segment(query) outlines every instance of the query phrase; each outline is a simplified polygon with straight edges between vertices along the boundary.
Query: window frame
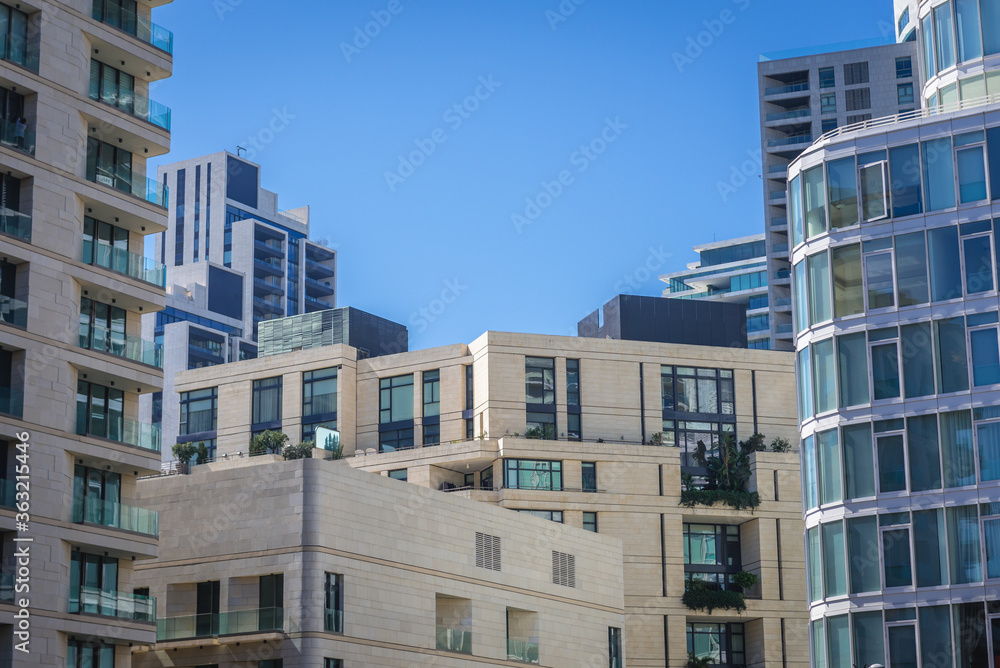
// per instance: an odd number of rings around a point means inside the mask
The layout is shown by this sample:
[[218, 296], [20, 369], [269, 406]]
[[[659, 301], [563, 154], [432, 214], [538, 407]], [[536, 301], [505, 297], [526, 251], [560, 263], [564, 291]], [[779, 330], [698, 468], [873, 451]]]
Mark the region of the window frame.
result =
[[[873, 250], [866, 252], [862, 243], [862, 271], [864, 286], [865, 312], [885, 312], [897, 308], [897, 296], [898, 292], [896, 278], [897, 272], [895, 258], [895, 250], [894, 245], [884, 249]], [[888, 255], [890, 260], [888, 273], [892, 288], [888, 291], [892, 301], [890, 305], [873, 307], [871, 303], [871, 292], [868, 267], [869, 261], [882, 255]], [[892, 242], [895, 238], [885, 237]]]
[[[537, 491], [564, 491], [564, 483], [562, 466], [563, 462], [559, 460], [529, 459], [514, 458], [503, 458], [503, 483], [504, 489], [519, 489]], [[520, 482], [520, 475], [522, 471], [527, 472], [539, 473], [543, 475], [548, 474], [548, 486], [521, 487]], [[537, 464], [547, 464], [549, 469], [537, 468]], [[521, 468], [526, 464], [535, 464], [535, 468]], [[511, 478], [513, 473], [514, 480], [513, 485]]]
[[[251, 388], [251, 427], [252, 431], [259, 431], [258, 425], [269, 425], [275, 423], [281, 424], [283, 417], [283, 376], [279, 375], [266, 378], [253, 380]], [[277, 420], [259, 420], [258, 418], [262, 417], [260, 403], [261, 395], [265, 392], [277, 390]], [[271, 385], [264, 385], [269, 382]]]

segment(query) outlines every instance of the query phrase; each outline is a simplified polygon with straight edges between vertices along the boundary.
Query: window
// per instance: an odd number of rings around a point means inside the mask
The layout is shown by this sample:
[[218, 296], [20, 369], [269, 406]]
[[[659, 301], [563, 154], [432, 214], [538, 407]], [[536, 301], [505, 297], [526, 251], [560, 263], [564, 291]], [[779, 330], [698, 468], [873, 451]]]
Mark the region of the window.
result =
[[870, 400], [868, 378], [868, 358], [866, 350], [866, 337], [864, 331], [853, 334], [836, 337], [837, 345], [837, 360], [840, 386], [839, 391], [840, 408], [869, 404]]
[[922, 167], [925, 195], [925, 211], [930, 212], [951, 208], [956, 205], [955, 194], [955, 183], [954, 162], [951, 158], [953, 148], [951, 136], [929, 141], [921, 142], [922, 162]]
[[474, 368], [471, 364], [464, 367], [465, 369], [465, 410], [474, 410]]
[[837, 112], [837, 98], [836, 93], [831, 93], [827, 94], [820, 95], [821, 107], [821, 113], [826, 114], [833, 114]]
[[380, 429], [379, 436], [379, 452], [392, 452], [392, 451], [411, 449], [414, 447], [414, 431], [412, 427], [406, 428], [384, 430]]
[[859, 222], [858, 192], [858, 184], [856, 160], [853, 156], [846, 158], [831, 161], [827, 163], [828, 194], [830, 206], [830, 228], [838, 229], [854, 225]]
[[931, 323], [926, 322], [902, 326], [900, 330], [900, 347], [903, 364], [904, 397], [909, 399], [932, 395], [935, 391], [934, 364], [933, 357], [928, 353], [932, 348]]
[[124, 309], [99, 302], [83, 297], [81, 303], [79, 330], [79, 343], [80, 347], [99, 351], [122, 357], [131, 353], [131, 357], [139, 357], [142, 362], [141, 352], [130, 350], [131, 346], [127, 346], [126, 328], [127, 313]]
[[403, 481], [407, 481], [408, 477], [407, 473], [409, 469], [398, 469], [394, 470], [390, 470], [388, 473], [388, 477], [392, 479]]
[[887, 588], [912, 585], [912, 571], [910, 537], [910, 514], [906, 512], [879, 515], [879, 520], [884, 568], [883, 569], [884, 585]]
[[813, 343], [810, 347], [812, 356], [813, 386], [813, 393], [816, 413], [822, 413], [837, 409], [836, 378], [835, 374], [836, 362], [834, 352], [834, 342], [832, 338]]
[[439, 370], [433, 370], [422, 372], [423, 394], [423, 417], [436, 417], [440, 416], [440, 374]]
[[805, 226], [806, 238], [809, 239], [825, 232], [827, 228], [826, 223], [826, 214], [825, 189], [823, 183], [823, 167], [821, 165], [802, 172], [805, 210]]
[[789, 204], [788, 211], [790, 222], [788, 227], [791, 237], [791, 245], [794, 247], [803, 241], [803, 219], [801, 177], [796, 176], [789, 182], [788, 189], [788, 200]]
[[[85, 216], [83, 255], [84, 262], [110, 269], [119, 273], [124, 273], [144, 279], [153, 275], [149, 272], [137, 271], [139, 267], [134, 266], [128, 252], [129, 233], [127, 229], [114, 226]], [[16, 209], [8, 202], [6, 207]]]
[[621, 628], [609, 627], [608, 632], [609, 654], [609, 668], [623, 668], [623, 664], [621, 634]]
[[956, 55], [952, 7], [949, 1], [936, 7], [933, 11], [935, 30], [935, 42], [937, 46], [937, 57], [938, 71], [953, 67], [956, 63]]
[[[956, 150], [955, 156], [958, 174], [958, 182], [959, 202], [963, 204], [982, 201], [987, 199], [987, 193], [985, 159], [985, 144], [981, 144]], [[956, 136], [955, 141], [957, 147], [960, 138]]]
[[850, 570], [850, 590], [852, 594], [881, 591], [881, 581], [877, 565], [877, 556], [879, 552], [878, 541], [878, 528], [877, 519], [875, 515], [860, 517], [853, 517], [846, 520], [848, 545], [849, 545], [848, 561]]
[[555, 461], [504, 459], [504, 487], [510, 489], [520, 489], [558, 491], [562, 491], [562, 461]]
[[106, 668], [114, 668], [115, 663], [114, 646], [97, 642], [87, 642], [75, 639], [70, 639], [67, 644], [67, 668], [91, 668], [95, 667]]
[[[583, 511], [582, 528], [585, 530], [598, 533], [598, 525], [597, 512], [587, 511]], [[996, 538], [996, 553], [995, 558], [997, 562], [997, 571], [998, 575], [990, 577], [1000, 577], [1000, 520], [998, 520], [995, 528]]]
[[986, 559], [986, 579], [993, 579], [1000, 578], [1000, 503], [981, 503], [981, 511]]
[[871, 109], [871, 95], [869, 87], [845, 91], [846, 111], [851, 112]]
[[844, 71], [845, 85], [856, 85], [869, 83], [869, 62], [859, 62], [861, 63], [844, 64]]
[[180, 435], [200, 434], [217, 431], [218, 388], [212, 388], [180, 393], [180, 404], [179, 431]]
[[554, 377], [555, 369], [554, 358], [526, 357], [525, 362], [526, 386], [526, 400], [527, 404], [555, 405], [555, 382]]
[[861, 123], [872, 120], [872, 116], [869, 112], [865, 114], [849, 115], [847, 118], [847, 125], [852, 125]]
[[475, 438], [474, 431], [474, 419], [465, 419], [465, 436], [466, 440], [472, 440]]
[[979, 236], [965, 237], [962, 241], [966, 294], [970, 295], [983, 292], [990, 292], [994, 290], [994, 276], [992, 242], [991, 235], [987, 234]]
[[282, 378], [279, 376], [265, 379], [252, 381], [252, 430], [257, 431], [270, 428], [268, 425], [280, 428], [281, 415]]
[[580, 364], [578, 359], [566, 359], [566, 373], [567, 375], [566, 382], [567, 404], [571, 406], [580, 406]]
[[[69, 609], [69, 613], [82, 613], [109, 616], [118, 616], [119, 593], [118, 588], [118, 558], [102, 556], [74, 551], [71, 555]], [[147, 599], [132, 599], [126, 603], [135, 605], [135, 611], [128, 610], [128, 618], [153, 622], [152, 607]], [[127, 613], [123, 608], [122, 613]]]
[[555, 440], [557, 436], [556, 418], [554, 413], [546, 412], [526, 412], [526, 431], [525, 436], [528, 438], [550, 440]]
[[303, 442], [314, 439], [317, 426], [336, 430], [337, 426], [338, 380], [338, 367], [333, 367], [324, 369], [303, 372], [302, 435]]
[[343, 663], [341, 659], [325, 658], [324, 661], [324, 668], [343, 668]]
[[831, 67], [819, 68], [819, 86], [821, 89], [835, 87], [836, 85], [836, 81], [835, 68]]
[[735, 415], [735, 395], [732, 370], [665, 366], [661, 366], [661, 393], [663, 410], [685, 413], [705, 413], [729, 415]]
[[32, 65], [30, 61], [30, 55], [28, 49], [28, 15], [17, 9], [4, 5], [0, 5], [0, 58], [31, 67], [37, 72], [38, 67], [37, 62]]
[[324, 631], [339, 633], [343, 632], [343, 575], [326, 572], [325, 576], [324, 589]]
[[133, 0], [96, 0], [93, 4], [93, 15], [96, 20], [101, 21], [135, 35], [137, 30], [136, 11], [137, 3]]
[[864, 283], [861, 268], [861, 256], [859, 243], [833, 248], [831, 252], [833, 276], [833, 317], [840, 318], [861, 313], [864, 309]]
[[119, 390], [79, 380], [77, 398], [77, 434], [106, 438], [116, 441], [122, 441], [124, 425], [124, 393]]
[[895, 293], [892, 246], [892, 238], [886, 238], [873, 241], [865, 242], [863, 249], [864, 253], [865, 281], [867, 288], [867, 309], [871, 310], [891, 307], [895, 305]]
[[[911, 57], [908, 56], [896, 58], [896, 79], [909, 78], [913, 76], [912, 61]], [[907, 19], [908, 17], [908, 9], [907, 11]]]
[[[889, 342], [882, 338], [880, 333], [876, 340], [874, 332], [882, 332], [886, 330], [871, 330], [869, 336], [874, 400], [898, 398], [900, 393], [898, 349], [897, 341]], [[897, 335], [893, 333], [891, 337], [895, 339]], [[877, 344], [872, 342], [878, 340]]]
[[597, 484], [596, 462], [582, 462], [582, 491], [587, 492], [594, 492], [598, 491]]
[[842, 430], [845, 488], [845, 499], [849, 500], [875, 497], [875, 486], [872, 432], [869, 423], [856, 425], [845, 426]]
[[889, 160], [891, 172], [892, 204], [892, 216], [896, 218], [918, 214], [923, 212], [923, 202], [921, 180], [919, 145], [913, 144], [908, 146], [902, 146], [889, 149]]
[[413, 419], [414, 415], [413, 388], [414, 383], [413, 374], [380, 379], [380, 424], [388, 424]]
[[563, 523], [563, 511], [540, 510], [516, 509], [516, 512], [527, 514], [536, 517], [559, 523]]
[[687, 653], [701, 659], [707, 659], [710, 664], [721, 665], [744, 666], [746, 662], [743, 624], [737, 623], [720, 624], [696, 622], [688, 622], [687, 627]]
[[847, 594], [847, 580], [846, 547], [843, 525], [840, 521], [820, 525], [823, 545], [823, 563], [824, 593], [827, 598]]
[[836, 119], [823, 119], [821, 122], [821, 132], [825, 134], [834, 130], [838, 127], [838, 123]]
[[431, 424], [422, 424], [422, 440], [421, 442], [424, 447], [432, 446], [440, 444], [440, 423], [435, 423]]
[[87, 180], [132, 193], [132, 154], [111, 144], [90, 137], [87, 143]]
[[901, 307], [925, 304], [929, 302], [929, 280], [925, 236], [923, 232], [895, 236], [895, 263], [898, 304]]
[[732, 525], [698, 524], [683, 523], [683, 549], [685, 569], [685, 581], [689, 586], [693, 581], [715, 590], [740, 590], [733, 582], [733, 576], [742, 570], [739, 527]]
[[825, 251], [808, 257], [806, 262], [808, 274], [809, 304], [809, 324], [814, 325], [831, 319], [833, 315], [832, 310], [831, 277], [828, 253]]
[[897, 101], [900, 106], [914, 103], [914, 85], [911, 83], [897, 84]]
[[134, 76], [92, 59], [89, 94], [90, 98], [112, 106], [128, 113], [134, 113], [135, 109]]
[[707, 455], [714, 455], [718, 453], [718, 445], [721, 439], [735, 436], [735, 423], [729, 423], [663, 420], [662, 442], [664, 446], [677, 447], [681, 449], [681, 465], [688, 468], [697, 467], [694, 455], [697, 451], [699, 441], [704, 443], [708, 448]]
[[581, 415], [576, 413], [569, 413], [567, 416], [567, 439], [571, 441], [582, 441], [581, 420]]

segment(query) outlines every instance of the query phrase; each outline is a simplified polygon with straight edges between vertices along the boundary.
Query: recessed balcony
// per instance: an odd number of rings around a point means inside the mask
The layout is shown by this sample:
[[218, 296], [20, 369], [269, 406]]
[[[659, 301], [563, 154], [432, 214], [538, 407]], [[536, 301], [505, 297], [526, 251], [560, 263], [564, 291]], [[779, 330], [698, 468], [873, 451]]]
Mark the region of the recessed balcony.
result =
[[165, 280], [166, 266], [151, 259], [108, 244], [100, 243], [95, 244], [92, 240], [84, 240], [81, 260], [88, 265], [97, 266], [128, 276], [161, 288], [165, 287]]
[[11, 297], [0, 295], [0, 322], [22, 328], [26, 328], [27, 324], [28, 304], [25, 302]]
[[0, 232], [27, 242], [31, 242], [32, 220], [31, 216], [2, 206], [0, 209]]
[[141, 42], [155, 47], [169, 54], [173, 54], [173, 33], [147, 18], [121, 6], [114, 0], [94, 0], [92, 11], [92, 18], [104, 24], [117, 29]]
[[161, 431], [159, 426], [147, 424], [127, 418], [113, 418], [101, 423], [101, 430], [87, 428], [88, 422], [86, 412], [78, 407], [76, 431], [76, 435], [102, 438], [121, 443], [156, 453], [161, 453]]
[[9, 387], [0, 387], [0, 414], [18, 419], [22, 419], [23, 415], [23, 391]]
[[119, 591], [105, 591], [101, 589], [86, 587], [75, 589], [71, 588], [69, 595], [69, 613], [74, 614], [90, 614], [130, 621], [134, 621], [152, 624], [156, 622], [156, 599]]
[[74, 499], [73, 518], [73, 523], [100, 526], [154, 537], [158, 536], [158, 512], [150, 510], [126, 505], [118, 502], [100, 499], [92, 496]]
[[171, 108], [154, 101], [139, 93], [133, 92], [123, 95], [106, 91], [100, 94], [92, 90], [89, 95], [90, 99], [124, 112], [165, 130], [170, 131], [171, 127]]
[[163, 369], [163, 350], [162, 345], [135, 336], [112, 330], [105, 326], [92, 323], [81, 331], [78, 342], [79, 347], [104, 353]]
[[169, 190], [167, 186], [147, 177], [143, 174], [134, 174], [131, 169], [120, 166], [108, 165], [88, 165], [87, 180], [105, 187], [140, 199], [167, 209], [169, 202]]
[[231, 642], [248, 641], [245, 637], [263, 633], [284, 632], [283, 608], [277, 607], [264, 608], [216, 613], [197, 614], [167, 618], [157, 619], [157, 642], [165, 642], [190, 639], [232, 636]]

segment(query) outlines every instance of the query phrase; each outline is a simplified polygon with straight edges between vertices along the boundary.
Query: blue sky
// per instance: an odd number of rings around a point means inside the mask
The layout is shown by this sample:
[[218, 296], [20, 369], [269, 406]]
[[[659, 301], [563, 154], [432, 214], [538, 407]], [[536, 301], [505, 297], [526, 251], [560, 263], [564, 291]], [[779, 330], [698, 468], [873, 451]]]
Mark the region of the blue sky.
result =
[[[245, 145], [262, 168], [263, 187], [278, 192], [281, 209], [311, 205], [312, 238], [324, 238], [340, 252], [339, 301], [409, 325], [412, 349], [470, 341], [487, 329], [573, 335], [577, 321], [619, 292], [659, 295], [662, 284], [655, 278], [695, 260], [691, 245], [761, 232], [762, 194], [757, 171], [742, 185], [732, 172], [760, 155], [755, 67], [760, 53], [891, 35], [891, 0], [841, 0], [835, 4], [790, 0], [622, 1], [600, 0], [510, 0], [487, 2], [444, 0], [301, 0], [281, 6], [249, 0], [173, 2], [154, 12], [154, 21], [175, 32], [174, 78], [157, 84], [150, 96], [173, 109], [173, 144], [163, 163]], [[737, 186], [723, 197], [719, 182]]]

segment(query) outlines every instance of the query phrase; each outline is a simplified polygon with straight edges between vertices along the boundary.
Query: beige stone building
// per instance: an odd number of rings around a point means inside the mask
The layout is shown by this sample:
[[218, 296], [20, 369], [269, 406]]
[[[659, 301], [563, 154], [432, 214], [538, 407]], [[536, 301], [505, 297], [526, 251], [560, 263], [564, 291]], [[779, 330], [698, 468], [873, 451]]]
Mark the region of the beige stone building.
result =
[[158, 643], [133, 649], [135, 666], [250, 666], [268, 668], [368, 666], [378, 667], [512, 665], [516, 662], [568, 667], [617, 665], [624, 622], [621, 542], [612, 536], [592, 536], [586, 532], [355, 470], [345, 462], [308, 459], [285, 461], [277, 455], [224, 460], [192, 469], [192, 474], [161, 476], [140, 483], [142, 503], [159, 510], [162, 522], [160, 558], [137, 566], [136, 574], [159, 602]]
[[[335, 345], [179, 374], [183, 441], [215, 440], [220, 462], [247, 457], [252, 433], [279, 428], [294, 442], [311, 438], [317, 425], [338, 429], [350, 465], [457, 496], [528, 513], [622, 540], [625, 606], [624, 651], [629, 667], [686, 666], [689, 648], [725, 666], [803, 667], [808, 662], [801, 509], [792, 357], [786, 353], [595, 339], [489, 332], [471, 343], [360, 360], [355, 349]], [[792, 441], [793, 453], [754, 453], [750, 486], [763, 500], [754, 512], [722, 506], [680, 507], [682, 471], [701, 474], [692, 456], [697, 441], [714, 442], [727, 432], [742, 440], [756, 432]], [[745, 612], [691, 610], [680, 601], [688, 580], [704, 581], [719, 589], [733, 589], [733, 576], [741, 570], [758, 575], [759, 583], [747, 592]]]
[[139, 338], [141, 314], [163, 308], [163, 268], [142, 257], [145, 236], [166, 230], [167, 191], [146, 176], [146, 160], [167, 153], [170, 143], [170, 110], [147, 97], [152, 84], [172, 74], [172, 33], [151, 22], [151, 13], [169, 0], [34, 0], [0, 5], [0, 336], [0, 665], [128, 667], [131, 663], [129, 644], [150, 642], [155, 636], [155, 604], [132, 586], [133, 566], [156, 555], [157, 517], [135, 502], [135, 478], [159, 469], [160, 445], [157, 431], [136, 421], [138, 396], [161, 388], [163, 364], [156, 346]]

